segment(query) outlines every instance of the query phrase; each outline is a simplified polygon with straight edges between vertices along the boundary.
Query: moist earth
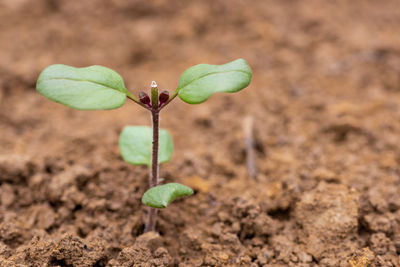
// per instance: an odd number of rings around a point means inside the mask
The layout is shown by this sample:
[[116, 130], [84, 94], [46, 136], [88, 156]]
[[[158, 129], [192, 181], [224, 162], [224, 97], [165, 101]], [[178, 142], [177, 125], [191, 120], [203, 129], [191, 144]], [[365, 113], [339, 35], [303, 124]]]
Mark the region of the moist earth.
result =
[[[400, 266], [400, 149], [400, 8], [397, 0], [379, 1], [256, 0], [154, 1], [97, 0], [93, 1], [43, 0], [0, 0], [0, 266], [116, 267], [121, 266], [353, 266]], [[180, 182], [195, 189], [194, 196], [178, 200], [160, 213], [156, 232], [142, 233], [147, 209], [140, 200], [147, 187], [148, 171], [147, 167], [131, 166], [122, 160], [118, 148], [118, 137], [124, 125], [149, 125], [149, 113], [130, 102], [120, 109], [108, 111], [76, 111], [49, 101], [35, 92], [35, 82], [40, 71], [49, 64], [61, 63], [75, 66], [104, 65], [116, 70], [124, 77], [127, 87], [135, 94], [149, 87], [152, 80], [171, 91], [176, 87], [179, 76], [186, 68], [199, 63], [221, 64], [240, 57], [245, 58], [253, 69], [253, 80], [249, 88], [233, 95], [215, 95], [203, 104], [191, 106], [177, 99], [162, 112], [161, 126], [169, 130], [174, 138], [175, 150], [171, 162], [161, 165], [161, 176], [168, 182]], [[246, 166], [246, 141], [242, 123], [249, 117], [254, 120], [256, 179], [250, 176]]]

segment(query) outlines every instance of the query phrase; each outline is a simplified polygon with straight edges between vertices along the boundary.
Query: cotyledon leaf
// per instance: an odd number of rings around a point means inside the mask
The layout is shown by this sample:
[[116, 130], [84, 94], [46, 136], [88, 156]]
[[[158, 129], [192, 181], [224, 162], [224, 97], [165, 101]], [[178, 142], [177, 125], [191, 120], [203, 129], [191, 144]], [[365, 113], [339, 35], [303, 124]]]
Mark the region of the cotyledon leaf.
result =
[[156, 186], [146, 191], [142, 198], [142, 203], [148, 206], [155, 208], [165, 208], [173, 201], [177, 198], [185, 196], [189, 196], [193, 194], [193, 190], [187, 186], [177, 183], [166, 183], [168, 184]]
[[76, 109], [85, 110], [101, 110], [118, 108], [124, 104], [126, 100], [126, 96], [131, 94], [125, 87], [122, 77], [114, 71], [108, 68], [101, 66], [93, 66], [81, 68], [77, 68], [70, 66], [59, 64], [55, 64], [44, 69], [38, 78], [36, 87], [39, 93], [48, 98], [54, 101]]
[[202, 64], [196, 65], [188, 69], [181, 75], [177, 89], [180, 98], [187, 103], [192, 104], [196, 104], [204, 102], [213, 94], [219, 92], [233, 93], [241, 90], [248, 86], [252, 77], [252, 70], [244, 59], [238, 59], [226, 64], [220, 65], [214, 65]]
[[[151, 163], [152, 143], [152, 128], [145, 126], [126, 126], [123, 130], [120, 135], [119, 141], [119, 145], [122, 157], [127, 162], [131, 164], [138, 165], [149, 165], [149, 167]], [[173, 143], [172, 138], [167, 130], [160, 129], [159, 136], [159, 151], [158, 155], [159, 163], [169, 162], [173, 152]]]

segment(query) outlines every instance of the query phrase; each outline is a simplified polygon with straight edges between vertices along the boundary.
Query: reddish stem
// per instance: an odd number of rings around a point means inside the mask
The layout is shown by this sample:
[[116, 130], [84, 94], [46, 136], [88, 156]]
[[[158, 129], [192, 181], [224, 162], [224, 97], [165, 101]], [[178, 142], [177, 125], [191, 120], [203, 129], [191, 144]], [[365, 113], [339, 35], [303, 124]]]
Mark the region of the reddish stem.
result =
[[[158, 98], [158, 91], [157, 87], [151, 87], [151, 95], [152, 107], [151, 111], [152, 123], [153, 134], [152, 151], [152, 156], [151, 161], [149, 181], [149, 188], [151, 188], [158, 185], [159, 169], [158, 157], [159, 143], [159, 121]], [[149, 210], [145, 227], [145, 232], [155, 231], [155, 227], [157, 218], [157, 209], [151, 207]]]

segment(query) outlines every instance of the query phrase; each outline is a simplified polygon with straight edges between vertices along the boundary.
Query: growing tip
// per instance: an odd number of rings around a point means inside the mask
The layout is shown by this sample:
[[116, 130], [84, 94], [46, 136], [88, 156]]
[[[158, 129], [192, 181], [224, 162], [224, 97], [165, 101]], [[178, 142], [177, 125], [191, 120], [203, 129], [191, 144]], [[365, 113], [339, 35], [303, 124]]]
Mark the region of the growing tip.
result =
[[148, 94], [143, 91], [142, 91], [140, 92], [139, 93], [139, 98], [140, 102], [148, 106], [150, 106], [150, 102], [151, 102], [149, 97]]
[[151, 87], [153, 88], [157, 88], [157, 83], [154, 81], [151, 82]]
[[169, 92], [165, 90], [166, 91], [162, 91], [159, 96], [159, 104], [160, 106], [167, 102], [169, 99]]

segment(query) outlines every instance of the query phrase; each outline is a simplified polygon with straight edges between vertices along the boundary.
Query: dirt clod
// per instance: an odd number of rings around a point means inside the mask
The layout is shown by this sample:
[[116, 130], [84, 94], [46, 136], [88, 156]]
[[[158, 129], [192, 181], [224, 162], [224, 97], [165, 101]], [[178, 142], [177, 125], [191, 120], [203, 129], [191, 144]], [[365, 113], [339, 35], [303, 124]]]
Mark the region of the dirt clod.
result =
[[[299, 235], [300, 241], [304, 243], [308, 252], [317, 259], [321, 259], [326, 252], [326, 243], [332, 243], [332, 240], [336, 240], [338, 248], [343, 246], [340, 242], [345, 242], [344, 240], [356, 234], [358, 226], [358, 201], [359, 197], [357, 193], [353, 190], [346, 188], [346, 186], [321, 182], [315, 189], [304, 194], [296, 206], [295, 213], [296, 221], [302, 227]], [[326, 263], [332, 261], [325, 259]], [[328, 249], [333, 249], [333, 246]]]

